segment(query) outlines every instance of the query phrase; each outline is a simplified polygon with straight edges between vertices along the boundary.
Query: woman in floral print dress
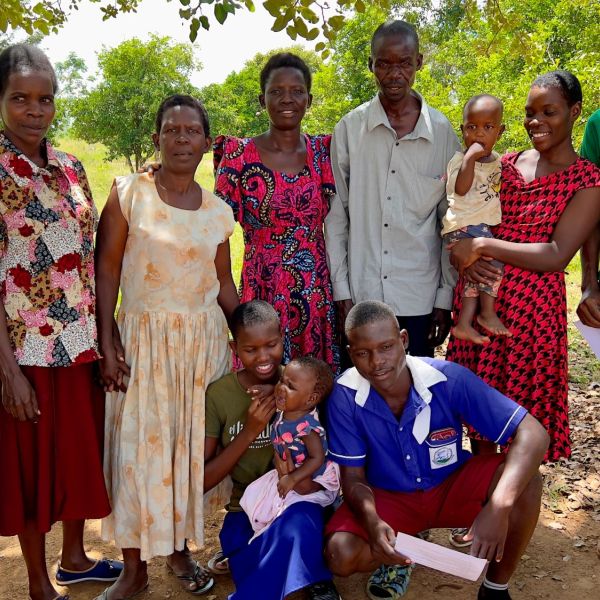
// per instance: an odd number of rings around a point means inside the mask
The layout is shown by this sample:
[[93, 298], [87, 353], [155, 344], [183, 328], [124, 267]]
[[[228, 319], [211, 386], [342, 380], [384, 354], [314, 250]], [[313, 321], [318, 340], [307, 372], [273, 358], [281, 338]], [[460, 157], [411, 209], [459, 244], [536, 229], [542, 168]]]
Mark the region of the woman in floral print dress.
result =
[[311, 136], [301, 133], [301, 121], [312, 99], [310, 94], [311, 76], [307, 65], [294, 54], [274, 54], [262, 70], [260, 102], [269, 114], [270, 126], [268, 131], [254, 138], [217, 138], [215, 145], [216, 194], [229, 203], [244, 232], [245, 250], [241, 281], [241, 303], [260, 298], [272, 304], [279, 314], [284, 338], [284, 364], [295, 357], [309, 355], [322, 359], [337, 373], [339, 366], [339, 350], [336, 334], [336, 320], [330, 276], [325, 253], [323, 223], [335, 191], [329, 156], [330, 136]]
[[5, 127], [0, 136], [0, 371], [3, 410], [0, 407], [0, 455], [2, 459], [2, 493], [0, 497], [0, 535], [18, 535], [29, 576], [29, 595], [32, 600], [55, 600], [61, 597], [49, 580], [45, 559], [45, 535], [55, 521], [63, 521], [63, 551], [57, 581], [97, 578], [114, 581], [121, 571], [108, 561], [90, 561], [85, 554], [82, 541], [84, 518], [100, 518], [111, 512], [102, 474], [101, 446], [104, 406], [102, 390], [94, 384], [92, 373], [94, 362], [98, 359], [95, 314], [93, 239], [97, 216], [83, 167], [75, 157], [55, 150], [45, 137], [54, 116], [55, 71], [39, 49], [20, 44], [7, 48], [0, 56], [0, 114]]

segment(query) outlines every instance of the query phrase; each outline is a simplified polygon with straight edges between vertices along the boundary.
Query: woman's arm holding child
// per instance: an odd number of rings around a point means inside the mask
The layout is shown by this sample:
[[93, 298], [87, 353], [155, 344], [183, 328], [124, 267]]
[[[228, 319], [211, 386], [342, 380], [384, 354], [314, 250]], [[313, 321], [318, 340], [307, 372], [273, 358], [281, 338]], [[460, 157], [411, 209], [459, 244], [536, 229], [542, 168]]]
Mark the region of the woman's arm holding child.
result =
[[250, 445], [265, 428], [275, 411], [275, 403], [274, 396], [265, 400], [253, 399], [248, 410], [246, 421], [242, 430], [221, 452], [217, 454], [218, 444], [218, 439], [213, 437], [205, 437], [205, 449], [204, 492], [208, 491], [221, 482], [233, 469], [241, 457], [246, 451]]
[[600, 221], [600, 187], [594, 187], [578, 191], [571, 200], [560, 219], [550, 241], [546, 243], [515, 243], [492, 238], [461, 239], [451, 249], [453, 264], [461, 273], [481, 257], [493, 258], [517, 267], [539, 272], [563, 271], [577, 251], [589, 237]]
[[[280, 477], [278, 484], [278, 491], [281, 497], [285, 497], [293, 488], [297, 493], [304, 494], [311, 493], [318, 490], [322, 487], [312, 481], [313, 474], [324, 464], [325, 455], [320, 436], [316, 431], [312, 431], [301, 439], [304, 444], [308, 455], [303, 464], [289, 473]], [[315, 485], [306, 486], [304, 482], [309, 482]]]

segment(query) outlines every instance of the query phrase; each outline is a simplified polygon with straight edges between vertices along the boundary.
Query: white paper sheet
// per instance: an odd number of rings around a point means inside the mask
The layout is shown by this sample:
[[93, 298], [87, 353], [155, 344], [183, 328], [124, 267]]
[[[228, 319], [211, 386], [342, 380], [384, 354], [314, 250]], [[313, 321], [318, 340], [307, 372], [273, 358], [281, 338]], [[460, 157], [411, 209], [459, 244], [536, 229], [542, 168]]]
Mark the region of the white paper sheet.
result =
[[412, 560], [416, 563], [472, 581], [477, 581], [487, 563], [485, 559], [478, 558], [429, 542], [420, 539], [403, 533], [397, 533], [395, 549]]
[[600, 329], [587, 326], [580, 321], [575, 321], [574, 324], [588, 343], [594, 353], [599, 360], [600, 358]]

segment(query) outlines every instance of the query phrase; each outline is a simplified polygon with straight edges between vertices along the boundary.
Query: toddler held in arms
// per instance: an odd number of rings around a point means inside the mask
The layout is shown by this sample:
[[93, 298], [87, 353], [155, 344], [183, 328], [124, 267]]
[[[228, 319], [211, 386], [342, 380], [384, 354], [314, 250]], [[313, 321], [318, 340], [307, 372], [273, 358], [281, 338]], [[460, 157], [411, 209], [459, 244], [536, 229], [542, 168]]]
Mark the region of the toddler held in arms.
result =
[[263, 532], [288, 506], [297, 502], [313, 502], [325, 506], [333, 504], [339, 492], [339, 471], [336, 463], [329, 460], [325, 431], [319, 420], [316, 406], [330, 394], [333, 386], [333, 377], [330, 367], [322, 361], [313, 357], [300, 357], [292, 360], [285, 368], [280, 381], [275, 388], [275, 397], [277, 410], [271, 431], [271, 438], [275, 451], [275, 459], [279, 466], [265, 474], [247, 487], [240, 503], [250, 520], [256, 536]]
[[[485, 94], [472, 97], [464, 106], [461, 130], [465, 146], [465, 152], [457, 152], [447, 166], [447, 181], [448, 209], [443, 220], [442, 237], [449, 246], [462, 238], [493, 237], [489, 227], [499, 224], [501, 220], [501, 210], [499, 194], [501, 170], [500, 156], [492, 149], [506, 127], [502, 124], [503, 104], [498, 98]], [[512, 335], [496, 314], [495, 301], [501, 281], [503, 264], [494, 260], [489, 263], [498, 270], [498, 279], [482, 283], [475, 283], [467, 279], [464, 284], [461, 310], [452, 333], [457, 338], [480, 344], [490, 343], [489, 337], [481, 334], [473, 327], [473, 319], [490, 334], [508, 336]]]

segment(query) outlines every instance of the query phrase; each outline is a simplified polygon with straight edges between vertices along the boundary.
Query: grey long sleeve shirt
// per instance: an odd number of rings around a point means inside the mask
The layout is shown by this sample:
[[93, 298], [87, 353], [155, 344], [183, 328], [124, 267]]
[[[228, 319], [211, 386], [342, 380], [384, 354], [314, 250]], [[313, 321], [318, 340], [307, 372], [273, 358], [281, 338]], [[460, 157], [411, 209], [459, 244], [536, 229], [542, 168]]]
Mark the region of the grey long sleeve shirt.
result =
[[447, 208], [444, 179], [448, 161], [460, 147], [457, 137], [447, 119], [438, 111], [429, 107], [420, 96], [421, 112], [413, 131], [401, 138], [397, 137], [378, 96], [343, 117], [335, 127], [331, 154], [337, 192], [325, 222], [325, 238], [335, 300], [353, 299], [354, 303], [365, 300], [380, 300], [390, 305], [398, 316], [428, 315], [434, 307], [450, 309], [456, 273], [449, 263], [447, 251], [441, 247], [440, 225]]

